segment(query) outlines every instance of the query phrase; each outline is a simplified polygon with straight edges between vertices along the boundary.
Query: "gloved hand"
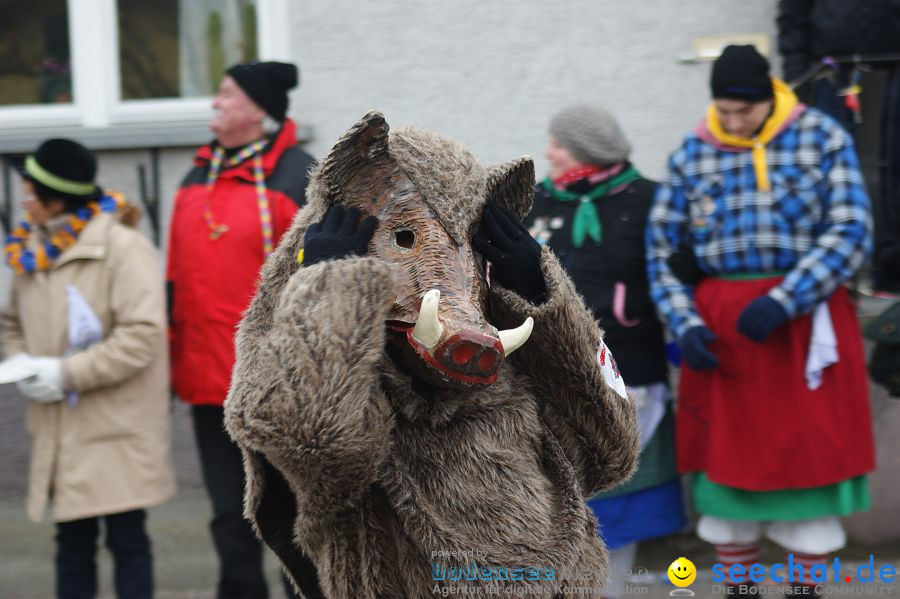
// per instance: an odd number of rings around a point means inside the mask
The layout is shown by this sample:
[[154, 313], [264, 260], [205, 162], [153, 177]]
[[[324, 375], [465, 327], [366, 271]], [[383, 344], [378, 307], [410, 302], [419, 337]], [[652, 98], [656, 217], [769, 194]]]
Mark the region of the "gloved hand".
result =
[[710, 370], [719, 367], [719, 360], [707, 345], [716, 341], [716, 338], [713, 332], [705, 326], [701, 325], [697, 325], [687, 330], [681, 337], [678, 342], [685, 360], [692, 369], [697, 370]]
[[65, 396], [63, 390], [63, 372], [61, 359], [54, 357], [33, 357], [29, 356], [30, 362], [29, 366], [34, 369], [35, 374], [16, 383], [18, 390], [29, 399], [43, 403], [48, 403], [62, 400]]
[[357, 208], [345, 209], [334, 204], [328, 211], [321, 222], [310, 225], [304, 236], [303, 258], [302, 265], [307, 266], [323, 261], [342, 258], [353, 255], [365, 255], [379, 220], [374, 216], [370, 216], [359, 222], [360, 212]]
[[670, 255], [666, 262], [673, 274], [685, 285], [695, 286], [707, 275], [700, 267], [692, 247], [685, 245], [680, 245], [677, 250]]
[[474, 236], [472, 241], [475, 250], [491, 263], [491, 274], [500, 284], [516, 293], [535, 305], [541, 305], [547, 298], [547, 289], [541, 266], [541, 247], [531, 236], [523, 224], [511, 213], [505, 209], [488, 202], [485, 207], [478, 232]]
[[758, 343], [764, 342], [774, 329], [788, 321], [789, 317], [787, 313], [779, 303], [767, 295], [754, 299], [740, 314], [737, 323], [737, 330], [749, 339]]

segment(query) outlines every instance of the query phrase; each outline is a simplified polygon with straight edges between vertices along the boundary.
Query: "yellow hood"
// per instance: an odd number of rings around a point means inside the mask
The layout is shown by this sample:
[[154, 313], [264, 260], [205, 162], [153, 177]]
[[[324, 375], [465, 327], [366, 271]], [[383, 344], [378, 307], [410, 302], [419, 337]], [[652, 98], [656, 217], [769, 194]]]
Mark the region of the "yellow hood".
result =
[[752, 138], [745, 138], [732, 135], [728, 133], [723, 129], [714, 104], [710, 105], [707, 112], [706, 125], [707, 130], [719, 145], [735, 148], [752, 148], [754, 168], [758, 189], [765, 191], [771, 190], [767, 169], [766, 145], [773, 139], [796, 118], [798, 108], [802, 108], [796, 96], [790, 87], [780, 79], [772, 78], [774, 94], [774, 109], [758, 134]]

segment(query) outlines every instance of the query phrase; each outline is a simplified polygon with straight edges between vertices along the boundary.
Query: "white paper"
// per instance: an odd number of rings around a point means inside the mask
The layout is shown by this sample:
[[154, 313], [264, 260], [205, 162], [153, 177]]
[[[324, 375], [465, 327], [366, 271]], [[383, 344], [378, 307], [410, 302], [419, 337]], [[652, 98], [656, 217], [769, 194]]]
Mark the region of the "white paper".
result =
[[83, 349], [101, 340], [103, 335], [102, 326], [97, 316], [85, 299], [73, 285], [67, 285], [68, 303], [68, 330], [69, 352]]
[[0, 384], [14, 383], [28, 378], [36, 374], [36, 369], [31, 366], [32, 363], [30, 357], [24, 354], [18, 354], [0, 363]]

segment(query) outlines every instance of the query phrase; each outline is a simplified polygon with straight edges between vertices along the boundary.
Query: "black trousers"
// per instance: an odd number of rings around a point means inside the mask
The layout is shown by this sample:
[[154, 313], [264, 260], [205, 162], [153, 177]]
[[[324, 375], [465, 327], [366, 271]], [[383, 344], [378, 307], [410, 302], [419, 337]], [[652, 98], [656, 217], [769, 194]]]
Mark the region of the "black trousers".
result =
[[[243, 516], [243, 498], [245, 478], [241, 453], [238, 447], [230, 438], [224, 428], [224, 410], [221, 406], [196, 405], [191, 408], [204, 482], [213, 507], [213, 518], [210, 526], [215, 548], [219, 559], [220, 571], [216, 597], [220, 599], [267, 599], [269, 595], [262, 564], [263, 546], [254, 533], [250, 524]], [[287, 597], [295, 597], [288, 581], [284, 580]]]
[[[900, 246], [900, 63], [895, 63], [885, 70], [885, 75], [883, 95], [881, 99], [881, 120], [878, 127], [879, 133], [874, 141], [881, 146], [870, 158], [862, 146], [870, 140], [859, 135], [864, 132], [854, 121], [853, 114], [845, 105], [839, 90], [851, 84], [850, 75], [854, 66], [845, 64], [832, 78], [825, 78], [815, 81], [810, 92], [810, 102], [834, 118], [853, 135], [863, 168], [863, 174], [867, 176], [868, 163], [877, 163], [877, 185], [868, 175], [866, 182], [872, 201], [873, 218], [875, 230], [874, 273], [876, 288], [894, 291], [900, 289], [900, 265], [896, 264], [896, 252]], [[873, 104], [878, 103], [878, 99], [866, 99]], [[864, 99], [866, 90], [864, 81]]]
[[106, 546], [113, 555], [115, 595], [119, 599], [153, 599], [153, 567], [150, 540], [145, 530], [146, 513], [143, 509], [127, 512], [66, 522], [57, 523], [56, 590], [58, 599], [95, 599], [97, 592], [97, 541], [100, 529], [100, 519], [104, 521]]

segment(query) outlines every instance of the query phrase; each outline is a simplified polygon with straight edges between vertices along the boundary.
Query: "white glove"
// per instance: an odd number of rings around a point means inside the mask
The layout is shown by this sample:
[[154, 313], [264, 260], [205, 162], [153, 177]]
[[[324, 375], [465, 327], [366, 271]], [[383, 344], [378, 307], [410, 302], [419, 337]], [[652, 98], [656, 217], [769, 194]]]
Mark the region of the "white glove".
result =
[[53, 357], [30, 357], [30, 365], [35, 374], [16, 383], [18, 390], [25, 396], [32, 400], [44, 403], [59, 401], [65, 398], [63, 390], [63, 372], [61, 359]]

